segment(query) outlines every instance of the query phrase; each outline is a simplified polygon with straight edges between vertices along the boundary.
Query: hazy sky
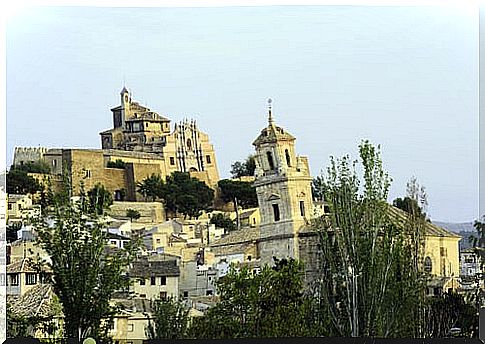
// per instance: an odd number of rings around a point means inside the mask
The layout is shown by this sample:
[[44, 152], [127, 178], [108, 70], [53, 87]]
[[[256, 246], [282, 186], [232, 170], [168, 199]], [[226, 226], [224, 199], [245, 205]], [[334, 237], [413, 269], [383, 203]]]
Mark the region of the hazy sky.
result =
[[215, 147], [221, 177], [229, 177], [230, 163], [243, 159], [254, 150], [252, 143], [266, 123], [266, 98], [273, 98], [275, 122], [296, 136], [297, 153], [309, 157], [312, 174], [317, 175], [327, 166], [331, 155], [338, 157], [348, 153], [356, 159], [359, 141], [366, 138], [375, 144], [381, 144], [384, 166], [393, 178], [389, 201], [405, 194], [406, 182], [414, 175], [427, 189], [430, 215], [433, 220], [459, 222], [470, 221], [478, 217], [478, 12], [466, 7], [268, 6], [262, 7], [179, 8], [134, 8], [66, 7], [29, 9], [18, 12], [7, 24], [7, 164], [11, 164], [14, 146], [77, 147], [100, 148], [99, 132], [112, 127], [111, 107], [119, 105], [119, 93], [124, 83], [133, 93], [134, 99], [176, 122], [184, 118], [196, 118], [201, 129], [209, 134]]

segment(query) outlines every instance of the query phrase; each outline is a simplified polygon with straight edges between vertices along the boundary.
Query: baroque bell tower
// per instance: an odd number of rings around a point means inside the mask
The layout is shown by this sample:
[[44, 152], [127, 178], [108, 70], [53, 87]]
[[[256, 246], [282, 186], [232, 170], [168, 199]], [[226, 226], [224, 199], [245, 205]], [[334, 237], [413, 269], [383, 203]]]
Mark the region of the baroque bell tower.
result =
[[298, 234], [300, 230], [312, 216], [313, 206], [311, 187], [312, 180], [309, 169], [308, 158], [295, 155], [295, 138], [282, 128], [275, 125], [272, 112], [272, 100], [268, 99], [268, 126], [264, 128], [253, 143], [256, 150], [256, 165], [254, 185], [256, 189], [261, 216], [260, 231], [261, 235], [259, 247], [262, 264], [272, 264], [273, 255], [278, 258], [290, 258], [300, 259]]

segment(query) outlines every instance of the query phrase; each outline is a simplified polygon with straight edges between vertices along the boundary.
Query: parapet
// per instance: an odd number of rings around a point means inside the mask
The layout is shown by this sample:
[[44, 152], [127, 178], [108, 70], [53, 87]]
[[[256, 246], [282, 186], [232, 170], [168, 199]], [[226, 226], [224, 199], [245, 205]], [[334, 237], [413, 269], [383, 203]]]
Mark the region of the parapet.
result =
[[44, 147], [15, 147], [13, 163], [15, 165], [42, 160], [44, 158], [44, 154], [48, 152], [48, 148]]

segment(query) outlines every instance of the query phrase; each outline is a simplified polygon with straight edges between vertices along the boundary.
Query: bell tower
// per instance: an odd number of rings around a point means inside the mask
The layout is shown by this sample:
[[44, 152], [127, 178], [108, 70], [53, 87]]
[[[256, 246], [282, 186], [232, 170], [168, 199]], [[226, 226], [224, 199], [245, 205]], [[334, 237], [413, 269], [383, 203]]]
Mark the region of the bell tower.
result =
[[127, 88], [126, 89], [125, 85], [120, 93], [121, 99], [121, 112], [120, 116], [121, 122], [121, 127], [125, 129], [125, 120], [126, 120], [130, 110], [131, 96]]
[[300, 259], [298, 234], [303, 225], [312, 217], [313, 206], [311, 188], [312, 179], [309, 172], [308, 158], [295, 155], [295, 138], [282, 128], [275, 125], [272, 112], [272, 100], [268, 99], [268, 126], [264, 128], [253, 143], [256, 150], [256, 165], [254, 185], [256, 189], [261, 216], [260, 230], [261, 234], [260, 243], [260, 254], [262, 264], [271, 264], [274, 255], [278, 258], [291, 258]]

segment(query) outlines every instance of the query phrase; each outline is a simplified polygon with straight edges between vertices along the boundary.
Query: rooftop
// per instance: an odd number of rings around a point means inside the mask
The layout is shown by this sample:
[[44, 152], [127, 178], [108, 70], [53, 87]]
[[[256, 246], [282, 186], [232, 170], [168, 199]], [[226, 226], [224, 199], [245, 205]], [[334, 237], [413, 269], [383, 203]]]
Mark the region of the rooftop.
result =
[[180, 276], [180, 270], [178, 266], [176, 260], [149, 260], [146, 258], [139, 258], [138, 260], [132, 263], [132, 266], [129, 272], [130, 277], [141, 277], [145, 278], [153, 276], [158, 276], [175, 277]]

